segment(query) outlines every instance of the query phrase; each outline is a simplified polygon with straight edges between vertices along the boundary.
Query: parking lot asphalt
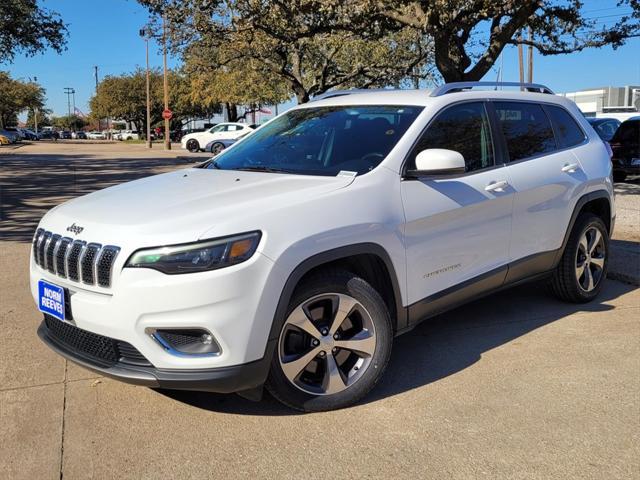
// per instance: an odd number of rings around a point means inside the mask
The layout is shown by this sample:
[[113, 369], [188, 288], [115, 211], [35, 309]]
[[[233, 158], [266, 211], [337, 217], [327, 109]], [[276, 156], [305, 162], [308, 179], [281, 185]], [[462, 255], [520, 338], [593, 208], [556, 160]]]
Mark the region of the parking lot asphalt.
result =
[[[112, 184], [188, 165], [192, 157], [181, 152], [146, 151], [143, 145], [69, 145], [59, 144], [43, 143], [0, 152], [1, 221], [0, 226], [0, 316], [0, 476], [10, 479], [155, 478], [523, 478], [561, 478], [626, 479], [640, 477], [640, 292], [634, 284], [608, 280], [599, 299], [587, 305], [567, 305], [549, 296], [542, 284], [527, 284], [492, 296], [447, 313], [398, 338], [383, 382], [359, 405], [342, 411], [302, 415], [289, 411], [267, 395], [257, 404], [232, 395], [161, 391], [126, 385], [97, 375], [60, 358], [41, 343], [35, 332], [41, 319], [28, 292], [29, 243], [36, 223], [47, 208], [67, 199]], [[636, 253], [640, 239], [640, 187], [633, 181], [618, 187], [618, 224], [614, 238]]]

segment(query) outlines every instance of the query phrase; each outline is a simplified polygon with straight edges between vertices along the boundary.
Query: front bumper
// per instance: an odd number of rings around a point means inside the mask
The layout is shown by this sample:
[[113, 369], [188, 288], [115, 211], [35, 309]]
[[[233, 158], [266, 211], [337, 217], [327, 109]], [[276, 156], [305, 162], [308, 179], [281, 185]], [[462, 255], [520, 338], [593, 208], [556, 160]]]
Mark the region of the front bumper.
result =
[[[38, 335], [46, 345], [65, 358], [98, 373], [127, 383], [155, 388], [201, 391], [223, 393], [241, 392], [261, 386], [265, 382], [269, 369], [269, 356], [249, 363], [227, 367], [191, 370], [183, 369], [161, 369], [151, 366], [132, 365], [119, 362], [108, 366], [81, 355], [54, 337], [50, 332], [44, 320], [38, 329]], [[272, 349], [267, 347], [268, 353]]]

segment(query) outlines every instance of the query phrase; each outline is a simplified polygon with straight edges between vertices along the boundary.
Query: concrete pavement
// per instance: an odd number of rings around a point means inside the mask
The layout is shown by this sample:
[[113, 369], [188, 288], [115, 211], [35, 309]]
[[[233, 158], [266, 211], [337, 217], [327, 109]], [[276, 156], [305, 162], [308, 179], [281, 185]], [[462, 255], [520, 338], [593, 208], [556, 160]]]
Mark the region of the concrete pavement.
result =
[[[385, 379], [362, 404], [342, 411], [304, 415], [287, 410], [267, 395], [259, 404], [231, 395], [159, 391], [121, 384], [73, 365], [45, 348], [34, 333], [41, 319], [27, 290], [29, 243], [35, 220], [50, 204], [114, 182], [184, 165], [184, 161], [165, 154], [96, 152], [33, 153], [20, 159], [1, 157], [4, 208], [0, 230], [0, 397], [0, 471], [3, 478], [19, 479], [202, 478], [477, 478], [559, 478], [627, 479], [640, 477], [640, 290], [632, 285], [609, 280], [599, 300], [587, 305], [563, 304], [548, 295], [543, 285], [526, 285], [483, 299], [444, 315], [397, 339]], [[69, 181], [63, 172], [71, 166], [77, 182]]]

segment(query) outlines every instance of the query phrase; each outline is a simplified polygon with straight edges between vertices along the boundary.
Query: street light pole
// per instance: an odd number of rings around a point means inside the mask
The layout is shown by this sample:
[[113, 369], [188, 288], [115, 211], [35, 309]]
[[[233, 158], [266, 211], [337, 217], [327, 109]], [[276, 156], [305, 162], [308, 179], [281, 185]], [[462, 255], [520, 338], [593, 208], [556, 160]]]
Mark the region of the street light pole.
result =
[[150, 32], [146, 29], [140, 29], [140, 35], [144, 37], [146, 45], [146, 129], [147, 147], [152, 149], [151, 131], [151, 127], [150, 123], [151, 119], [150, 110], [150, 81], [149, 58], [149, 40]]
[[71, 93], [73, 90], [73, 88], [69, 87], [65, 87], [64, 90], [67, 95], [68, 99], [68, 117], [72, 116], [71, 115]]
[[[167, 66], [166, 43], [166, 18], [163, 14], [163, 21], [162, 26], [163, 34], [162, 32], [163, 50], [163, 79], [164, 101], [164, 111], [169, 109], [168, 95], [169, 95], [168, 89]], [[165, 150], [171, 150], [170, 127], [170, 120], [167, 118], [164, 119], [165, 135], [164, 143], [165, 145]]]

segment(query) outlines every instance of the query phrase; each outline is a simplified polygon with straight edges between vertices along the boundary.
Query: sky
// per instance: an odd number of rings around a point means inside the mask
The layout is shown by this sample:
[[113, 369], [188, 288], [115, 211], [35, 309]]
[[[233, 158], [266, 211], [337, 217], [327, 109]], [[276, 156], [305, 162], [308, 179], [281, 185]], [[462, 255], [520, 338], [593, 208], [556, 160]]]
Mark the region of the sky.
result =
[[[136, 67], [145, 65], [145, 45], [138, 32], [148, 20], [148, 12], [133, 0], [42, 0], [38, 2], [51, 10], [57, 11], [68, 25], [69, 35], [67, 50], [61, 54], [49, 50], [34, 57], [17, 56], [12, 63], [0, 64], [0, 70], [7, 70], [15, 78], [29, 79], [35, 77], [46, 88], [47, 106], [57, 115], [67, 115], [67, 96], [64, 92], [65, 87], [75, 88], [75, 106], [85, 113], [89, 111], [88, 102], [95, 89], [94, 66], [98, 66], [99, 78], [112, 74], [118, 74], [133, 71]], [[624, 47], [614, 50], [609, 47], [598, 49], [589, 49], [575, 54], [543, 57], [534, 52], [534, 81], [545, 84], [558, 93], [596, 87], [609, 86], [640, 85], [640, 38], [633, 38]], [[615, 7], [616, 0], [585, 0], [584, 15], [598, 19], [600, 26], [615, 21], [623, 11]], [[518, 81], [518, 57], [516, 48], [508, 47], [503, 53], [503, 58], [490, 73], [486, 74], [485, 80], [497, 80], [497, 65], [503, 64], [503, 81]], [[158, 45], [150, 47], [150, 63], [152, 67], [162, 67], [162, 59]], [[179, 65], [178, 59], [169, 58], [169, 68]]]

